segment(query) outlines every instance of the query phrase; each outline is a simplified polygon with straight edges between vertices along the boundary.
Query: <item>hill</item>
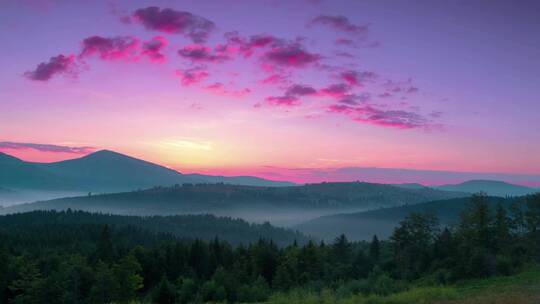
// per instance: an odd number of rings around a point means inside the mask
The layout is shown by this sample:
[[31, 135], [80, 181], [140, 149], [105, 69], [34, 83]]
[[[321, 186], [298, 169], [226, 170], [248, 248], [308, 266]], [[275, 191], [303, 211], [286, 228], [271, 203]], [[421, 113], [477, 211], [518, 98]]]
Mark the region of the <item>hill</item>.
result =
[[77, 159], [48, 163], [33, 163], [24, 161], [0, 152], [0, 186], [16, 189], [33, 190], [54, 190], [92, 192], [114, 192], [127, 191], [158, 186], [168, 186], [185, 183], [213, 183], [220, 182], [224, 183], [269, 186], [289, 186], [295, 184], [284, 182], [276, 182], [259, 178], [246, 176], [240, 177], [229, 177], [194, 174], [182, 174], [174, 170], [149, 162], [111, 151], [102, 150]]
[[69, 208], [78, 210], [95, 211], [119, 214], [146, 215], [158, 215], [208, 213], [238, 217], [257, 222], [268, 221], [283, 225], [297, 223], [307, 219], [339, 212], [350, 212], [385, 207], [391, 207], [406, 204], [416, 204], [436, 200], [467, 196], [467, 194], [429, 189], [403, 189], [388, 185], [356, 182], [352, 183], [327, 183], [288, 187], [263, 187], [220, 184], [187, 184], [170, 187], [159, 187], [140, 191], [66, 198], [19, 205], [2, 209], [1, 213], [23, 212], [41, 209], [54, 209], [61, 210]]
[[[469, 196], [468, 197], [457, 198], [410, 205], [405, 205], [401, 206], [354, 213], [330, 215], [317, 218], [295, 226], [294, 228], [305, 234], [329, 240], [342, 233], [346, 234], [349, 239], [356, 240], [370, 240], [375, 234], [382, 238], [387, 238], [392, 232], [399, 222], [412, 213], [430, 213], [435, 215], [439, 218], [441, 225], [452, 225], [456, 223], [459, 218], [460, 214], [467, 206], [470, 200]], [[498, 197], [489, 197], [490, 206], [494, 207], [499, 203], [507, 207], [512, 203], [513, 199], [506, 199]]]
[[210, 241], [216, 238], [223, 240], [235, 245], [255, 242], [262, 238], [271, 239], [279, 245], [285, 246], [297, 241], [303, 244], [307, 241], [306, 237], [291, 230], [274, 227], [269, 224], [251, 224], [243, 220], [209, 215], [158, 216], [144, 217], [100, 214], [69, 210], [60, 212], [52, 211], [37, 211], [0, 216], [0, 235], [18, 232], [36, 236], [48, 231], [46, 238], [53, 239], [63, 238], [62, 234], [55, 236], [54, 232], [58, 230], [64, 231], [83, 228], [99, 233], [105, 224], [117, 229], [137, 228], [147, 232], [167, 234], [173, 237], [183, 239], [198, 239]]
[[475, 193], [483, 191], [489, 195], [505, 197], [506, 196], [521, 196], [538, 192], [538, 189], [517, 185], [512, 184], [500, 181], [490, 180], [471, 180], [459, 184], [449, 185], [445, 185], [434, 187], [437, 189], [447, 191], [457, 191], [462, 192]]

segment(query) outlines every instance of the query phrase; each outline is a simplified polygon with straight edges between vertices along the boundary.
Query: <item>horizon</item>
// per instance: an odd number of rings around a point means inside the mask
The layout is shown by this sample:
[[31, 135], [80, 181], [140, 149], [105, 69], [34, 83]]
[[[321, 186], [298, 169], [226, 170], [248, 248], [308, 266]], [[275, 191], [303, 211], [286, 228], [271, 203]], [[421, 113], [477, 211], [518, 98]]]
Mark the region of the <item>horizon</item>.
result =
[[[298, 185], [315, 183], [336, 182], [360, 182], [386, 184], [392, 185], [399, 184], [418, 184], [429, 187], [434, 186], [458, 184], [471, 181], [481, 181], [504, 182], [512, 184], [530, 187], [540, 187], [540, 175], [527, 175], [511, 174], [500, 172], [468, 172], [433, 170], [424, 170], [397, 168], [375, 167], [351, 167], [347, 168], [333, 168], [329, 169], [338, 172], [341, 170], [357, 170], [347, 177], [337, 176], [327, 179], [321, 176], [316, 177], [307, 181], [295, 178], [291, 179], [280, 179], [268, 174], [254, 175], [248, 175], [206, 174], [207, 175], [231, 177], [255, 177], [275, 181], [291, 182]], [[50, 163], [59, 162], [67, 160], [74, 160], [101, 152], [109, 152], [147, 162], [173, 170], [181, 174], [205, 174], [204, 172], [186, 171], [168, 167], [161, 164], [109, 149], [100, 149], [84, 155], [80, 155], [74, 158], [45, 162], [27, 160], [12, 154], [0, 151], [0, 153], [17, 158], [25, 162], [36, 163]], [[430, 179], [422, 178], [421, 175], [437, 175], [438, 179]], [[390, 175], [394, 175], [397, 173], [400, 177], [393, 181], [388, 179]], [[384, 176], [372, 171], [388, 171]], [[369, 175], [362, 177], [361, 172]]]
[[[206, 1], [176, 3], [167, 1], [93, 2], [5, 2], [0, 5], [0, 36], [10, 43], [1, 49], [0, 96], [0, 151], [32, 162], [52, 162], [81, 157], [104, 147], [181, 172], [229, 176], [251, 176], [292, 182], [353, 181], [368, 168], [483, 174], [487, 176], [508, 175], [508, 182], [540, 187], [540, 105], [537, 94], [540, 77], [540, 61], [531, 61], [540, 51], [540, 25], [534, 12], [540, 9], [539, 2], [480, 1], [465, 3], [398, 2], [300, 1], [239, 1], [228, 4]], [[430, 185], [459, 182], [459, 178], [432, 175], [404, 181], [389, 173], [370, 178], [381, 183], [415, 182]], [[519, 179], [528, 176], [534, 180]]]

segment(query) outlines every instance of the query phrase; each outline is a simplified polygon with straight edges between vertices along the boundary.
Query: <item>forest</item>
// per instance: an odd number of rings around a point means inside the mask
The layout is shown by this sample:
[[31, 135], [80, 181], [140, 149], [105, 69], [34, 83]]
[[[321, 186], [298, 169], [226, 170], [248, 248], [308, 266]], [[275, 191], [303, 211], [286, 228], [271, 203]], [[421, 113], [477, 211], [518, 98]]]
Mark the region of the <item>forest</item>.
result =
[[29, 221], [25, 213], [0, 217], [0, 303], [203, 303], [207, 302], [248, 303], [258, 302], [281, 303], [301, 302], [293, 299], [298, 294], [319, 294], [321, 301], [328, 292], [333, 298], [346, 300], [353, 297], [385, 297], [413, 290], [418, 286], [447, 286], [469, 280], [518, 275], [525, 269], [537, 269], [540, 258], [540, 194], [526, 196], [506, 208], [501, 205], [491, 209], [485, 194], [480, 193], [472, 196], [458, 223], [451, 227], [442, 226], [433, 214], [415, 213], [403, 218], [388, 240], [379, 240], [375, 235], [370, 242], [349, 242], [344, 234], [329, 243], [313, 240], [302, 243], [294, 241], [283, 247], [270, 238], [261, 238], [252, 242], [234, 245], [218, 238], [203, 240], [199, 238], [180, 237], [170, 233], [148, 229], [134, 223], [114, 225], [115, 216], [108, 220], [86, 220], [79, 222], [76, 218], [100, 217], [104, 215], [70, 211], [37, 211], [31, 216], [52, 219]]

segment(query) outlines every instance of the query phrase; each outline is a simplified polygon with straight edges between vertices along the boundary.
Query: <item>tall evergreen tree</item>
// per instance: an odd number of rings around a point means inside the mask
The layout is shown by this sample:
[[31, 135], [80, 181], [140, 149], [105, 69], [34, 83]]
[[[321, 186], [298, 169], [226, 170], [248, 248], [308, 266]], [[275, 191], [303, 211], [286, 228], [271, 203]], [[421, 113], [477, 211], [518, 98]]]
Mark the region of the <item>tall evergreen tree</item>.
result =
[[379, 261], [380, 255], [380, 242], [377, 236], [378, 235], [374, 235], [371, 242], [369, 250], [369, 256], [372, 261], [376, 263]]

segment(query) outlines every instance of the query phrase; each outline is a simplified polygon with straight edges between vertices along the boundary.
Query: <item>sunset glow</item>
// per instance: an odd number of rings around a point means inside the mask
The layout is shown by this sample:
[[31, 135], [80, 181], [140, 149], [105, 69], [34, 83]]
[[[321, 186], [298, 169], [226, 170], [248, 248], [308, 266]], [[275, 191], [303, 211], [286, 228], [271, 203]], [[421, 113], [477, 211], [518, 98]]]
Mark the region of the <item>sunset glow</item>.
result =
[[[540, 82], [540, 24], [533, 12], [540, 8], [536, 2], [512, 7], [509, 2], [458, 2], [300, 1], [100, 1], [7, 1], [0, 4], [0, 36], [5, 42], [0, 52], [0, 150], [23, 160], [45, 162], [76, 158], [104, 148], [151, 161], [185, 173], [258, 176], [270, 179], [304, 182], [358, 180], [358, 175], [343, 173], [342, 168], [372, 167], [540, 175], [540, 100], [537, 94]], [[404, 182], [391, 179], [377, 182]]]

